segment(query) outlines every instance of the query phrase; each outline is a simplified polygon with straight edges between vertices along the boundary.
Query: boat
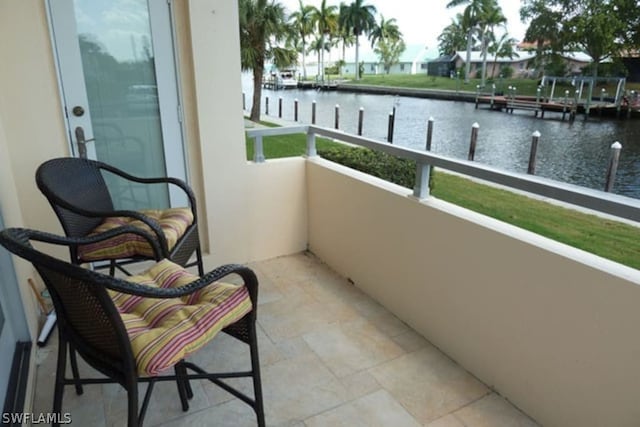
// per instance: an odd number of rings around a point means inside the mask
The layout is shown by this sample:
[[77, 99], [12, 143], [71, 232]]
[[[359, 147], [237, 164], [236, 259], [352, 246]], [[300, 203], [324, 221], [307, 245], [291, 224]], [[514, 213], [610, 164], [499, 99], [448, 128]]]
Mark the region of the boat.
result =
[[265, 88], [282, 89], [290, 89], [298, 87], [298, 82], [296, 76], [296, 69], [286, 69], [284, 70], [273, 70], [263, 78], [263, 85]]

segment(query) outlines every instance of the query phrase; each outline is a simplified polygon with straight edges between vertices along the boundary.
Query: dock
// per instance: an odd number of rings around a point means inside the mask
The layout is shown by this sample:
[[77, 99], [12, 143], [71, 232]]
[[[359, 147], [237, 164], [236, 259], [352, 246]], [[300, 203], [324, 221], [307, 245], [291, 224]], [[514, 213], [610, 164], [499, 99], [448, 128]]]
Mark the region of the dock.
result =
[[551, 100], [541, 99], [536, 99], [536, 97], [520, 96], [487, 95], [476, 97], [476, 109], [480, 105], [486, 105], [490, 110], [503, 111], [513, 114], [514, 110], [527, 111], [532, 111], [536, 117], [545, 118], [545, 114], [550, 113], [561, 114], [562, 121], [568, 116], [570, 120], [574, 120], [577, 114], [587, 115], [585, 114], [612, 117], [610, 116], [626, 117], [640, 115], [640, 105], [618, 105], [609, 101], [593, 101], [587, 106], [586, 102], [576, 102], [572, 99]]
[[[625, 91], [626, 78], [557, 77], [551, 76], [544, 76], [537, 90], [537, 96], [524, 96], [515, 94], [515, 87], [509, 87], [506, 94], [496, 92], [496, 86], [492, 85], [491, 93], [481, 93], [478, 85], [475, 99], [476, 109], [482, 104], [488, 105], [491, 110], [505, 111], [512, 114], [516, 110], [533, 111], [536, 117], [544, 118], [546, 112], [562, 114], [562, 121], [568, 115], [571, 122], [579, 114], [584, 115], [585, 120], [591, 115], [625, 117], [640, 116], [640, 100], [637, 92], [633, 91], [629, 92]], [[598, 84], [603, 85], [610, 82], [616, 83], [615, 97], [607, 96], [605, 88], [601, 86], [600, 97], [594, 96], [595, 88]], [[564, 95], [554, 97], [557, 83], [565, 88]], [[575, 88], [575, 92], [570, 91], [567, 87]]]
[[[339, 82], [337, 81], [327, 81], [323, 82], [309, 81], [298, 81], [296, 86], [298, 89], [315, 90], [320, 90], [324, 91], [335, 90], [338, 88]], [[265, 79], [262, 83], [263, 88], [268, 89], [279, 90], [283, 88], [270, 79]], [[293, 88], [291, 87], [284, 87], [287, 88]]]

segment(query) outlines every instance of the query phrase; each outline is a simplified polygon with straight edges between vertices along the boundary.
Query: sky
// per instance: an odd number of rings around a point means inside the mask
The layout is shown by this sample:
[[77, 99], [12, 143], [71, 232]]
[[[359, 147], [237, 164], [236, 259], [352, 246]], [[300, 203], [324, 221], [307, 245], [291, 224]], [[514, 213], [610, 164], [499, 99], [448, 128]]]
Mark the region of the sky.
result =
[[[364, 4], [370, 4], [376, 7], [378, 13], [384, 15], [385, 19], [395, 18], [407, 45], [414, 44], [425, 44], [429, 50], [437, 50], [437, 37], [456, 15], [464, 10], [464, 6], [459, 6], [448, 10], [445, 5], [451, 0], [367, 0]], [[507, 28], [510, 36], [518, 40], [522, 40], [526, 29], [526, 24], [521, 23], [519, 15], [520, 1], [516, 0], [498, 0], [504, 14], [508, 21]], [[298, 0], [277, 0], [291, 12], [298, 9]], [[322, 0], [303, 0], [303, 4], [319, 7]], [[337, 0], [327, 0], [327, 5], [339, 5], [341, 1]], [[369, 43], [359, 42], [363, 47]]]

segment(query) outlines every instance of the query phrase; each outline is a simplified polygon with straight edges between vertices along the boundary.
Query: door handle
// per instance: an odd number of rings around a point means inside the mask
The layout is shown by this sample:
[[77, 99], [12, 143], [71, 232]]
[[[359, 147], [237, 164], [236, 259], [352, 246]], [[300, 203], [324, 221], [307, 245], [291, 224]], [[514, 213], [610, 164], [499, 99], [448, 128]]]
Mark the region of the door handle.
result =
[[84, 130], [81, 126], [77, 126], [75, 130], [76, 141], [78, 149], [78, 155], [80, 158], [87, 159], [87, 152], [86, 143], [89, 142], [94, 141], [94, 138], [86, 140]]

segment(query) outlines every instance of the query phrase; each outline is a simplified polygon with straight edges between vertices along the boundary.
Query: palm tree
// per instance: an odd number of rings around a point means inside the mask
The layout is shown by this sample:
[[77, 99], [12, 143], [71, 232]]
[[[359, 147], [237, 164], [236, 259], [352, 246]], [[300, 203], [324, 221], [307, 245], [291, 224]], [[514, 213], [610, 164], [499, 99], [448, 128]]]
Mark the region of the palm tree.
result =
[[343, 67], [346, 63], [346, 48], [352, 46], [355, 42], [355, 36], [347, 29], [339, 27], [338, 37], [342, 45], [342, 55], [341, 59]]
[[510, 37], [508, 33], [505, 33], [497, 40], [493, 37], [488, 47], [488, 52], [494, 55], [494, 61], [492, 67], [492, 71], [491, 75], [495, 77], [495, 68], [497, 64], [498, 58], [507, 57], [512, 60], [515, 57], [519, 57], [519, 54], [514, 50], [514, 46], [516, 42], [515, 39]]
[[480, 33], [482, 45], [482, 59], [483, 57], [481, 80], [481, 87], [485, 87], [486, 75], [487, 55], [488, 45], [491, 38], [495, 39], [495, 35], [493, 33], [495, 27], [499, 25], [503, 25], [508, 22], [496, 0], [486, 0], [484, 11], [480, 24]]
[[464, 19], [463, 15], [459, 13], [456, 17], [443, 31], [438, 37], [438, 47], [440, 55], [451, 55], [458, 51], [464, 50], [466, 48], [467, 36], [467, 31], [464, 27], [463, 19]]
[[[326, 0], [322, 0], [320, 8], [313, 7], [312, 16], [313, 21], [315, 24], [319, 35], [318, 46], [326, 48], [326, 43], [325, 41], [326, 37], [336, 33], [338, 28], [338, 22], [337, 7], [333, 5], [329, 6], [326, 5]], [[324, 80], [324, 48], [319, 48], [318, 50], [320, 54], [320, 71], [319, 76], [321, 80]]]
[[301, 43], [303, 78], [307, 79], [306, 66], [307, 37], [313, 33], [313, 6], [305, 5], [299, 0], [299, 9], [294, 12], [290, 15], [290, 20], [295, 32]]
[[369, 34], [369, 39], [371, 42], [372, 49], [378, 41], [386, 39], [391, 39], [395, 40], [400, 39], [402, 35], [396, 22], [396, 18], [392, 18], [387, 21], [381, 13], [380, 18], [380, 22], [376, 24]]
[[264, 72], [265, 60], [271, 60], [278, 68], [283, 68], [295, 63], [297, 58], [297, 52], [289, 46], [282, 47], [277, 45], [291, 36], [292, 30], [288, 24], [285, 15], [284, 7], [275, 0], [239, 0], [239, 15], [241, 54], [241, 65], [243, 71], [252, 70], [254, 87], [253, 102], [250, 119], [254, 121], [260, 121], [260, 112], [262, 81]]
[[471, 62], [471, 51], [473, 43], [473, 35], [477, 28], [484, 14], [484, 9], [486, 0], [452, 0], [447, 4], [447, 8], [453, 8], [462, 5], [467, 5], [463, 13], [463, 21], [467, 30], [467, 46], [465, 70], [465, 83], [469, 83], [469, 78]]
[[353, 33], [356, 39], [355, 44], [356, 80], [360, 80], [359, 59], [359, 36], [364, 33], [369, 34], [375, 26], [375, 19], [376, 9], [374, 6], [364, 4], [364, 0], [355, 0], [349, 5], [342, 4], [340, 10], [339, 22], [341, 27], [348, 30]]

